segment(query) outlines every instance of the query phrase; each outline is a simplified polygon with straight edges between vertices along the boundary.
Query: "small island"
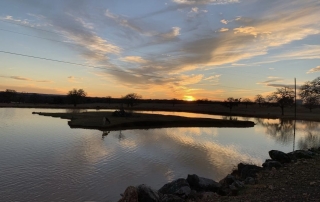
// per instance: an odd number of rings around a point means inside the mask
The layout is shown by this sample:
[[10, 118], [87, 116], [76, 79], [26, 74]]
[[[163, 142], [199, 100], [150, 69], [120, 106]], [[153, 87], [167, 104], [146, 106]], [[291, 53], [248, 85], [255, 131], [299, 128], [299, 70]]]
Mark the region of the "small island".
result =
[[69, 119], [68, 123], [71, 128], [98, 129], [98, 130], [107, 131], [123, 130], [134, 129], [146, 129], [161, 128], [184, 127], [236, 127], [241, 128], [254, 126], [254, 122], [250, 121], [227, 120], [206, 118], [191, 118], [179, 116], [165, 115], [156, 114], [134, 113], [129, 113], [124, 116], [118, 115], [114, 112], [93, 112], [71, 113], [55, 113], [33, 112], [33, 114], [38, 114], [38, 115], [55, 117], [65, 119]]

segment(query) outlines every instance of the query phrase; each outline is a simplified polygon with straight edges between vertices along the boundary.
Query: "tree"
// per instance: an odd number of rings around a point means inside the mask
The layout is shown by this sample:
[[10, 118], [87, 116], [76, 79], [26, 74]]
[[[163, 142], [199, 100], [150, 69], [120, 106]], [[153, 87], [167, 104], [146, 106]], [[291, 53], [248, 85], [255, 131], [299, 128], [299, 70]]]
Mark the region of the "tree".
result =
[[224, 101], [223, 104], [225, 107], [229, 108], [230, 112], [231, 112], [233, 107], [236, 106], [238, 106], [239, 102], [240, 104], [241, 97], [240, 99], [236, 99], [232, 97], [228, 97], [230, 98], [226, 98], [228, 99]]
[[303, 102], [303, 105], [310, 110], [311, 113], [312, 109], [316, 107], [320, 102], [320, 77], [319, 77], [314, 80], [310, 82], [309, 81], [300, 87], [300, 92], [299, 94]]
[[264, 97], [260, 94], [259, 94], [255, 96], [255, 100], [254, 101], [259, 104], [259, 107], [261, 107], [261, 104], [265, 102], [265, 98], [262, 98]]
[[294, 96], [295, 94], [293, 90], [289, 88], [285, 87], [281, 88], [277, 88], [277, 91], [271, 94], [269, 98], [270, 98], [270, 101], [272, 101], [278, 104], [278, 105], [281, 109], [281, 114], [284, 115], [284, 108], [287, 107], [292, 106], [294, 102]]
[[75, 108], [77, 104], [80, 103], [81, 99], [82, 99], [87, 96], [87, 93], [82, 89], [76, 90], [78, 89], [74, 89], [70, 91], [69, 91], [67, 95], [68, 98], [74, 106]]
[[129, 108], [129, 106], [133, 107], [134, 105], [135, 104], [136, 104], [138, 100], [142, 98], [142, 96], [135, 93], [129, 93], [131, 94], [127, 94], [127, 95], [122, 97], [122, 98], [127, 105]]
[[246, 109], [248, 105], [253, 103], [252, 102], [249, 98], [244, 98], [242, 101], [243, 105], [244, 103], [246, 107]]
[[15, 90], [7, 89], [6, 90], [4, 93], [5, 101], [9, 103], [14, 101], [17, 95], [17, 92]]

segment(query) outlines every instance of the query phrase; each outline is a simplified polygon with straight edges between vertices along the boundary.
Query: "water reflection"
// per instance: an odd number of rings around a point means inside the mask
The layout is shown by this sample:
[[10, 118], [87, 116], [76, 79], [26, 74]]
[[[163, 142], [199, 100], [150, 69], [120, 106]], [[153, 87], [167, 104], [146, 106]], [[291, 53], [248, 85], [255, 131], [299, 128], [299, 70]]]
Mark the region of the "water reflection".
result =
[[70, 108], [65, 110], [67, 114], [68, 113], [80, 113], [87, 112], [87, 109], [80, 109], [74, 108]]
[[[268, 157], [268, 150], [275, 149], [287, 152], [292, 151], [293, 135], [293, 122], [274, 119], [264, 119], [233, 117], [231, 119], [254, 121], [257, 125], [251, 128], [169, 128], [146, 130], [104, 131], [77, 129], [70, 129], [67, 124], [67, 120], [40, 116], [30, 114], [35, 109], [0, 109], [0, 142], [0, 171], [0, 195], [2, 201], [48, 201], [48, 197], [53, 201], [117, 201], [127, 186], [145, 183], [156, 189], [169, 181], [195, 173], [201, 176], [219, 180], [231, 171], [238, 162], [249, 162], [260, 164]], [[320, 143], [320, 124], [316, 122], [297, 121], [297, 130], [296, 139], [298, 148], [307, 148]], [[205, 117], [200, 114], [176, 113], [174, 115], [181, 115], [197, 117]], [[66, 110], [51, 110], [43, 109], [39, 111], [61, 112]], [[211, 118], [222, 118], [216, 116], [204, 115]], [[80, 109], [72, 113], [81, 113]]]

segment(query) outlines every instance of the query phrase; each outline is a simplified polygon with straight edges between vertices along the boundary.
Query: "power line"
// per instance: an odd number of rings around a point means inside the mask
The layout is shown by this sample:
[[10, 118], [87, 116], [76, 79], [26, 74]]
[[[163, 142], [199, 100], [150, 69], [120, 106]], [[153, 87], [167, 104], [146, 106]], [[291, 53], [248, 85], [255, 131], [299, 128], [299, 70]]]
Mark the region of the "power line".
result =
[[68, 42], [56, 40], [43, 37], [36, 36], [22, 33], [14, 31], [4, 29], [0, 28], [1, 31], [4, 31], [13, 33], [26, 36], [31, 37], [38, 38], [51, 41], [56, 42], [63, 43], [67, 43], [71, 45], [74, 45]]
[[[53, 59], [41, 57], [28, 55], [17, 53], [16, 53], [5, 51], [0, 50], [0, 53], [2, 53], [14, 55], [26, 57], [37, 59], [40, 59], [50, 61], [62, 63], [74, 65], [88, 67], [96, 68], [100, 68], [101, 70], [101, 67], [94, 66], [88, 65], [77, 63], [65, 61]], [[149, 77], [160, 78], [164, 78], [166, 77], [155, 76], [144, 74], [133, 73], [121, 70], [117, 70], [108, 68], [102, 68], [107, 70], [112, 71], [123, 73], [137, 75], [145, 76]]]

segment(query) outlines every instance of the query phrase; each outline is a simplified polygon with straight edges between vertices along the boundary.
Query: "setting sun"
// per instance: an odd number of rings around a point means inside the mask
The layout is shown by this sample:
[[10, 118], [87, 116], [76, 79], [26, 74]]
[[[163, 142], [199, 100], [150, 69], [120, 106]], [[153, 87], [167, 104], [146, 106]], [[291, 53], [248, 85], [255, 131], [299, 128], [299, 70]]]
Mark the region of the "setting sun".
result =
[[192, 96], [191, 96], [185, 95], [187, 96], [184, 96], [183, 100], [188, 101], [193, 101], [196, 99]]

